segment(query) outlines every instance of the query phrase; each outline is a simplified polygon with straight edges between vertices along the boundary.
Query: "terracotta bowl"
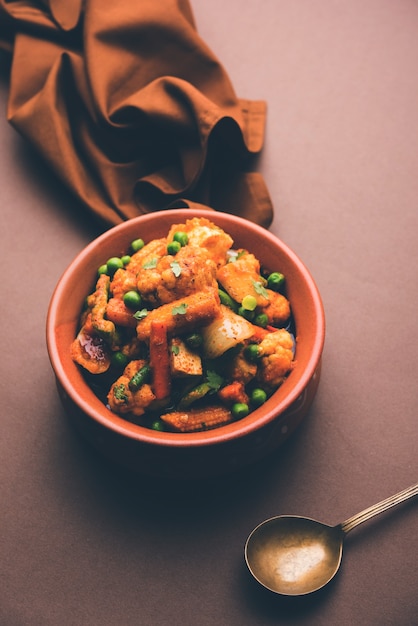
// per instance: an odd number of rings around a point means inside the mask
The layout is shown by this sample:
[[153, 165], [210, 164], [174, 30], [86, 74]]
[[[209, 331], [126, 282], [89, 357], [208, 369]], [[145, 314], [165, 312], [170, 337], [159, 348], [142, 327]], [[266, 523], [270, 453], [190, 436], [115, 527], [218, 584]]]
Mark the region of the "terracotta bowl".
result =
[[[205, 210], [175, 209], [148, 214], [125, 222], [109, 230], [89, 244], [73, 261], [58, 282], [50, 303], [47, 321], [47, 346], [60, 397], [71, 420], [86, 438], [108, 458], [133, 470], [160, 477], [195, 478], [215, 476], [250, 464], [278, 448], [298, 426], [307, 414], [318, 387], [325, 330], [324, 314], [319, 292], [309, 272], [293, 251], [270, 232], [250, 222], [229, 214]], [[244, 418], [231, 424], [204, 432], [184, 434], [154, 431], [131, 423], [112, 413], [98, 398], [86, 383], [79, 368], [70, 358], [70, 345], [77, 333], [79, 316], [86, 296], [92, 290], [96, 277], [97, 268], [109, 258], [126, 253], [132, 240], [140, 236], [146, 241], [166, 235], [171, 223], [181, 223], [193, 216], [207, 217], [231, 235], [235, 246], [250, 249], [269, 270], [279, 270], [286, 276], [287, 294], [291, 304], [297, 332], [296, 366], [282, 386], [260, 407]]]

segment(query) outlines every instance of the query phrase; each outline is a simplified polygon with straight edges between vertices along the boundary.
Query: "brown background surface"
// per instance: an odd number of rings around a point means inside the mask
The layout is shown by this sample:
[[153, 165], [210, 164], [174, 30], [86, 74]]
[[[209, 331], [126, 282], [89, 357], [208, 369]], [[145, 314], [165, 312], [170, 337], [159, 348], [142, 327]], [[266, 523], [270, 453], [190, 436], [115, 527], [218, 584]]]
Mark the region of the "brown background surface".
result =
[[268, 101], [267, 141], [258, 166], [265, 176], [276, 209], [272, 230], [297, 252], [311, 270], [322, 294], [328, 323], [321, 387], [309, 417], [293, 438], [275, 456], [238, 475], [189, 489], [167, 488], [149, 479], [135, 479], [106, 465], [69, 427], [57, 396], [45, 346], [45, 315], [53, 288], [68, 263], [99, 231], [6, 121], [7, 75], [3, 71], [0, 84], [1, 291], [2, 319], [0, 477], [0, 622], [1, 626], [158, 625], [242, 626], [282, 624], [412, 626], [418, 617], [417, 501], [411, 502], [355, 530], [346, 540], [342, 570], [333, 585], [313, 596], [288, 602], [264, 592], [251, 581], [242, 558], [245, 539], [256, 523], [277, 513], [304, 514], [333, 524], [417, 481], [418, 331], [417, 327], [418, 161], [418, 4], [413, 0], [353, 0], [230, 2], [196, 0], [192, 1], [199, 33], [223, 63], [239, 96]]

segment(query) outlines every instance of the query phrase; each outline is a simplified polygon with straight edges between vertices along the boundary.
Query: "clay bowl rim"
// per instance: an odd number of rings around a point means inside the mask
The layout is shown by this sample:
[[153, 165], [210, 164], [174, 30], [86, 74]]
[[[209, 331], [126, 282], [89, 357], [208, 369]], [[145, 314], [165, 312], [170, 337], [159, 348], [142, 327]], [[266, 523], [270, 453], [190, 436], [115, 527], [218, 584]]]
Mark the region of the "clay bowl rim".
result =
[[[279, 418], [301, 395], [306, 388], [321, 360], [325, 336], [325, 319], [322, 301], [316, 284], [310, 272], [298, 256], [278, 237], [263, 227], [233, 214], [210, 210], [195, 210], [180, 208], [163, 210], [139, 216], [112, 227], [94, 239], [77, 254], [60, 277], [52, 294], [47, 314], [46, 329], [47, 348], [50, 362], [58, 383], [73, 402], [87, 416], [107, 429], [117, 434], [146, 444], [176, 448], [210, 446], [245, 437]], [[114, 237], [115, 233], [122, 235], [126, 233], [126, 250], [134, 237], [129, 238], [128, 233], [133, 229], [140, 232], [138, 228], [158, 219], [169, 220], [174, 224], [195, 217], [205, 217], [215, 223], [222, 222], [224, 230], [229, 230], [227, 224], [232, 224], [258, 234], [274, 247], [278, 247], [296, 268], [308, 288], [314, 309], [315, 335], [311, 352], [307, 364], [297, 380], [293, 372], [283, 384], [263, 406], [251, 412], [247, 417], [216, 429], [192, 433], [177, 433], [154, 431], [126, 420], [111, 412], [97, 397], [85, 381], [78, 366], [70, 360], [68, 364], [70, 371], [68, 372], [61, 359], [56, 330], [59, 325], [57, 321], [64, 296], [72, 279], [77, 272], [82, 271], [91, 256], [105, 242]], [[82, 385], [86, 394], [80, 395], [76, 387], [77, 382]], [[79, 321], [74, 320], [74, 334]]]

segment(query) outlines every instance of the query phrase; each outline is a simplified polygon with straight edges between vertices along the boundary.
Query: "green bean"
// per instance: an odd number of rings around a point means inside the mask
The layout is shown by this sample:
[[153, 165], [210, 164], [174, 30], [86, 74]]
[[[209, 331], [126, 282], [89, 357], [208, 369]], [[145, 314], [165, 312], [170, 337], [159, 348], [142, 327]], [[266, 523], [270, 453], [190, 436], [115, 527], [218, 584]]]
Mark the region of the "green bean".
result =
[[236, 312], [238, 311], [238, 304], [233, 300], [229, 294], [221, 289], [218, 289], [218, 293], [220, 300], [221, 303]]
[[148, 380], [151, 370], [150, 365], [145, 365], [137, 371], [130, 380], [128, 384], [131, 391], [136, 391]]

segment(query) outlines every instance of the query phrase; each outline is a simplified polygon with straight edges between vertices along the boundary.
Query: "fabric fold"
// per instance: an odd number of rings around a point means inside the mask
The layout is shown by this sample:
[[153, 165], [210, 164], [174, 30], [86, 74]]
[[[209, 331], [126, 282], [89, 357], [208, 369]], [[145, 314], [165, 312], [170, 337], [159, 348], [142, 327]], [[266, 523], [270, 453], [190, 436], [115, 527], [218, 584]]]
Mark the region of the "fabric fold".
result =
[[225, 69], [197, 33], [191, 6], [187, 0], [118, 0], [46, 0], [35, 2], [0, 0], [0, 47], [11, 59], [10, 87], [7, 116], [9, 121], [36, 149], [83, 204], [108, 224], [113, 225], [142, 213], [162, 209], [181, 198], [240, 215], [268, 227], [273, 217], [272, 204], [262, 175], [252, 171], [253, 158], [263, 147], [266, 115], [266, 102], [238, 98]]

